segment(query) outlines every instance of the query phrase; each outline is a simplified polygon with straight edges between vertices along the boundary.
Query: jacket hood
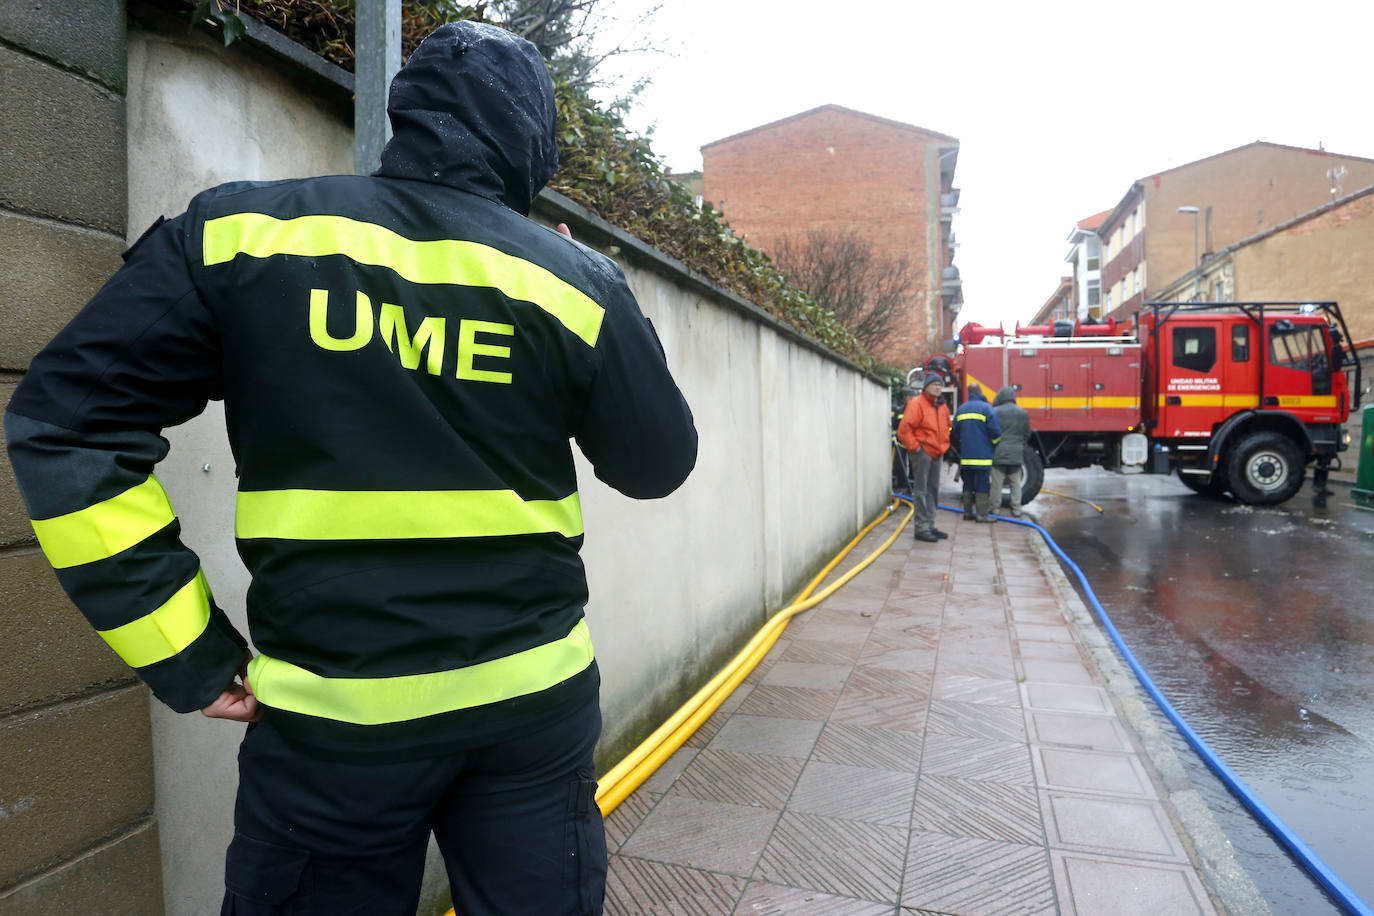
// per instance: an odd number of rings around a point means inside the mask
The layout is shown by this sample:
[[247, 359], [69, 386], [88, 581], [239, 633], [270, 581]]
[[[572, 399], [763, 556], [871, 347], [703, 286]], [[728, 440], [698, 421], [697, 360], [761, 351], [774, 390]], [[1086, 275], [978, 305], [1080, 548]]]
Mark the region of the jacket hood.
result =
[[469, 21], [442, 25], [419, 45], [392, 81], [387, 107], [394, 135], [384, 149], [377, 175], [441, 183], [494, 200], [527, 216], [533, 199], [558, 167], [555, 140], [556, 109], [553, 86], [546, 67], [534, 45], [498, 27]]
[[1008, 386], [1000, 389], [997, 394], [993, 402], [994, 406], [1015, 402], [1015, 392], [1012, 387]]

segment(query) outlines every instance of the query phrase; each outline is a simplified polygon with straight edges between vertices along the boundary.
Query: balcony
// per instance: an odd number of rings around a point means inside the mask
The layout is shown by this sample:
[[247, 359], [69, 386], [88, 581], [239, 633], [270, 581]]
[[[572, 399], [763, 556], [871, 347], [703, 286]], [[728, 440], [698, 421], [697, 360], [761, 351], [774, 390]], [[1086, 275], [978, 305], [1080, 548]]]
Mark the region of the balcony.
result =
[[941, 194], [941, 204], [942, 210], [947, 209], [952, 211], [957, 209], [960, 195], [960, 189], [953, 188], [948, 192]]
[[962, 286], [959, 269], [953, 265], [942, 268], [942, 291], [948, 293], [959, 290]]

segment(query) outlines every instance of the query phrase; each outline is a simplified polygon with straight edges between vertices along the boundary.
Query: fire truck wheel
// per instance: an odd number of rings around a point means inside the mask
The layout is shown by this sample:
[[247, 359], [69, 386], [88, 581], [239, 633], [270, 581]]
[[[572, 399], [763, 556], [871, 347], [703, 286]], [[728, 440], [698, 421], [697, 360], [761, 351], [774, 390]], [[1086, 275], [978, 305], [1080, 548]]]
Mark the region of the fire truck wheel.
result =
[[1304, 480], [1305, 470], [1301, 450], [1288, 437], [1272, 432], [1260, 432], [1249, 435], [1238, 443], [1231, 452], [1227, 463], [1230, 488], [1237, 499], [1246, 504], [1276, 504], [1286, 501], [1298, 492]]

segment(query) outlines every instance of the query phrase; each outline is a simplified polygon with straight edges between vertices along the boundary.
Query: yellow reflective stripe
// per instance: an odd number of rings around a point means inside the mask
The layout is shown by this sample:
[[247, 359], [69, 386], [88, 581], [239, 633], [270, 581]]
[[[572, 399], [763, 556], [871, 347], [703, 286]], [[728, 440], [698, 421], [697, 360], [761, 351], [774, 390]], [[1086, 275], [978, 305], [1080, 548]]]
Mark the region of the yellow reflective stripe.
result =
[[277, 255], [316, 257], [340, 254], [358, 263], [389, 268], [408, 281], [419, 284], [448, 284], [495, 288], [511, 299], [529, 302], [548, 313], [586, 343], [595, 347], [605, 310], [585, 294], [539, 265], [475, 242], [445, 239], [426, 241], [411, 240], [381, 226], [340, 216], [310, 215], [284, 220], [257, 213], [240, 213], [207, 221], [204, 226], [203, 259], [206, 266], [227, 262], [240, 253], [261, 259]]
[[393, 723], [489, 704], [546, 690], [586, 669], [594, 659], [588, 627], [583, 619], [564, 638], [508, 656], [456, 669], [425, 674], [372, 678], [327, 678], [285, 661], [259, 654], [248, 666], [249, 681], [257, 699], [269, 707], [361, 725]]
[[[1197, 395], [1193, 394], [1171, 395], [1157, 396], [1158, 406], [1211, 407], [1260, 407], [1258, 396], [1253, 394], [1222, 395], [1218, 394]], [[1278, 395], [1278, 407], [1321, 409], [1326, 408], [1334, 409], [1337, 405], [1337, 396], [1299, 395]], [[1180, 399], [1180, 404], [1167, 405], [1167, 400], [1170, 396]]]
[[145, 481], [114, 497], [77, 511], [47, 519], [34, 519], [32, 525], [42, 548], [52, 566], [58, 569], [82, 565], [111, 557], [137, 544], [175, 520], [175, 514], [165, 492], [155, 477], [149, 476]]
[[961, 465], [978, 466], [991, 466], [993, 462], [991, 459], [981, 459], [961, 458]]
[[235, 533], [240, 539], [269, 538], [312, 540], [459, 538], [555, 533], [574, 538], [584, 533], [578, 493], [556, 500], [524, 500], [512, 490], [354, 491], [286, 489], [263, 491], [242, 491], [238, 494]]
[[955, 423], [963, 420], [974, 419], [985, 422], [986, 418], [984, 415], [976, 413], [969, 414], [963, 414], [955, 416]]
[[208, 626], [210, 615], [210, 593], [202, 572], [198, 573], [191, 581], [180, 589], [165, 603], [152, 612], [129, 623], [110, 630], [97, 631], [100, 635], [128, 665], [135, 668], [144, 667], [176, 655], [194, 642]]

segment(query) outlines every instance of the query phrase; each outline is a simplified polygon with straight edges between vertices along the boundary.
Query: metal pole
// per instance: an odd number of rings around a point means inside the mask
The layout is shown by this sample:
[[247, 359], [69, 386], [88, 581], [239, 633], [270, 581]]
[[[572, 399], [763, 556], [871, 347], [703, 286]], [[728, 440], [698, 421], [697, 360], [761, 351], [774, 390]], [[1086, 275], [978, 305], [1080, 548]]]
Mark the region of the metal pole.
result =
[[400, 66], [401, 38], [401, 0], [358, 0], [356, 7], [354, 150], [355, 174], [370, 174], [378, 168], [383, 147], [392, 134], [386, 114], [387, 95], [391, 81]]
[[1198, 214], [1195, 209], [1193, 214], [1194, 218], [1194, 289], [1193, 302], [1199, 301], [1200, 291], [1200, 277], [1198, 273], [1199, 266], [1198, 243]]

